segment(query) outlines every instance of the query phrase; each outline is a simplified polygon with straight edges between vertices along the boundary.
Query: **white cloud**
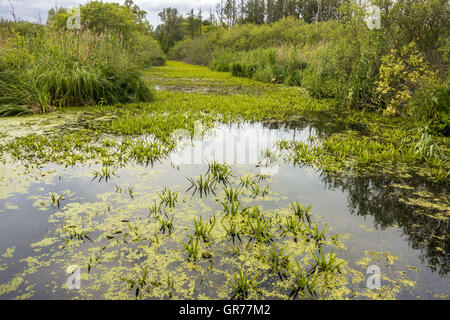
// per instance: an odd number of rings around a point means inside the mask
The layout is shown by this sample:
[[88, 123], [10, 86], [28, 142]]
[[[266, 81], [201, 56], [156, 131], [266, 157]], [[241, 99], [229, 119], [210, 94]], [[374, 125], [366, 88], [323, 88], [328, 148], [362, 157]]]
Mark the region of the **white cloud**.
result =
[[[209, 15], [209, 10], [210, 8], [214, 9], [216, 3], [220, 2], [220, 0], [200, 0], [195, 2], [182, 0], [134, 0], [135, 3], [142, 9], [148, 12], [147, 18], [153, 26], [160, 23], [158, 14], [164, 7], [173, 7], [178, 9], [180, 13], [184, 14], [191, 8], [197, 9], [201, 7], [204, 13], [205, 17]], [[46, 19], [48, 10], [53, 7], [71, 7], [88, 2], [88, 0], [11, 0], [14, 6], [16, 16], [20, 19], [38, 22], [40, 16], [42, 21]], [[0, 17], [11, 19], [11, 8], [8, 0], [0, 0]], [[116, 2], [123, 3], [125, 0], [104, 0], [104, 2]]]

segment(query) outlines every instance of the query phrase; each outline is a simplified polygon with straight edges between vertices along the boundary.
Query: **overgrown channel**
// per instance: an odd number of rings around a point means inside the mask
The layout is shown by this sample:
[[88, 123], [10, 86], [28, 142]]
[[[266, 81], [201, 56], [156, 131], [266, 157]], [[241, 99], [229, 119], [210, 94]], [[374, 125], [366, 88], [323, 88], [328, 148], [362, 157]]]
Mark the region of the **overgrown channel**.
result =
[[[161, 299], [228, 299], [232, 298], [279, 299], [413, 299], [448, 298], [450, 283], [449, 198], [447, 193], [449, 144], [444, 138], [431, 137], [426, 129], [416, 130], [410, 121], [369, 112], [337, 109], [334, 100], [314, 99], [302, 88], [267, 84], [179, 62], [168, 61], [167, 65], [146, 70], [144, 79], [157, 87], [154, 102], [77, 108], [61, 108], [52, 113], [0, 119], [0, 298]], [[368, 288], [369, 271], [379, 269], [381, 277], [380, 289]], [[70, 291], [67, 281], [78, 269], [81, 275], [80, 289]]]

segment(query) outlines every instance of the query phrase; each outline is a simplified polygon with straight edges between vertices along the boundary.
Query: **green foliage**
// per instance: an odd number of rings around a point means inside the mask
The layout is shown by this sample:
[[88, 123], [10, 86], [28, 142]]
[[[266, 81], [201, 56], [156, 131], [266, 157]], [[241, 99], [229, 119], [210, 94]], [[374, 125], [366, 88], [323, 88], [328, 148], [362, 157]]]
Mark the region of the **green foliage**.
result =
[[[99, 1], [92, 1], [80, 6], [81, 22], [81, 27], [83, 30], [87, 29], [97, 34], [108, 33], [113, 33], [119, 35], [126, 41], [133, 40], [136, 33], [145, 34], [150, 28], [148, 22], [144, 20], [142, 14], [145, 14], [145, 11], [142, 13], [138, 8], [134, 10], [128, 5], [121, 5], [117, 3], [106, 3]], [[52, 8], [49, 13], [49, 23], [58, 30], [63, 30], [67, 29], [67, 20], [74, 12], [61, 7], [56, 13]]]
[[117, 37], [111, 34], [95, 35], [88, 31], [82, 33], [60, 32], [48, 30], [41, 32], [34, 37], [17, 36], [6, 48], [0, 50], [0, 105], [16, 105], [37, 112], [47, 112], [52, 110], [57, 106], [108, 104], [126, 102], [149, 101], [154, 96], [151, 90], [140, 78], [140, 72], [132, 61], [133, 57], [124, 49]]
[[434, 87], [418, 89], [412, 103], [415, 114], [425, 121], [428, 121], [430, 129], [445, 136], [450, 136], [450, 121], [449, 117], [450, 109], [450, 86], [448, 81], [446, 84], [439, 84]]
[[179, 14], [177, 9], [168, 7], [170, 8], [165, 8], [159, 13], [162, 23], [157, 27], [155, 31], [155, 35], [156, 39], [160, 42], [162, 50], [167, 53], [171, 47], [173, 47], [177, 41], [183, 40], [183, 17]]
[[[128, 0], [123, 6], [117, 3], [105, 3], [98, 1], [91, 1], [84, 5], [80, 6], [81, 22], [81, 29], [90, 31], [91, 33], [99, 35], [107, 33], [116, 35], [120, 40], [122, 47], [126, 49], [133, 58], [134, 64], [143, 67], [147, 67], [155, 65], [163, 65], [165, 61], [164, 55], [158, 43], [151, 35], [152, 28], [149, 24], [145, 17], [146, 12], [137, 7], [132, 1]], [[63, 31], [67, 29], [67, 24], [68, 18], [74, 13], [64, 8], [60, 8], [56, 13], [52, 8], [49, 13], [49, 21], [53, 27], [57, 30]]]
[[195, 236], [198, 238], [203, 238], [201, 239], [205, 242], [209, 242], [211, 238], [211, 233], [213, 228], [214, 228], [216, 221], [215, 217], [209, 218], [209, 223], [203, 222], [201, 215], [198, 221], [195, 217], [194, 220], [195, 232]]
[[0, 117], [17, 116], [29, 113], [29, 110], [22, 106], [12, 105], [0, 105]]
[[194, 261], [197, 259], [199, 251], [198, 242], [198, 238], [195, 238], [195, 241], [194, 238], [195, 237], [190, 237], [190, 239], [188, 243], [181, 242], [184, 248], [188, 254], [188, 261]]
[[183, 62], [199, 65], [207, 65], [212, 59], [212, 52], [208, 42], [202, 39], [198, 38], [193, 39], [189, 38], [178, 42], [169, 50], [168, 55], [169, 58], [174, 60], [185, 61]]
[[178, 197], [179, 193], [178, 192], [174, 192], [166, 188], [165, 188], [161, 194], [159, 194], [160, 200], [161, 198], [161, 203], [165, 205], [166, 207], [171, 208], [175, 208], [176, 205], [178, 201]]
[[127, 46], [127, 50], [134, 55], [133, 61], [139, 66], [143, 67], [160, 66], [165, 64], [165, 57], [163, 52], [159, 45], [158, 41], [154, 39], [150, 36], [145, 34], [137, 33], [133, 36], [133, 40]]
[[246, 299], [248, 296], [251, 290], [256, 290], [261, 281], [257, 281], [259, 275], [250, 276], [247, 271], [241, 269], [237, 274], [233, 272], [234, 283], [227, 283], [234, 289], [234, 293], [233, 297], [239, 299]]
[[377, 84], [376, 92], [378, 97], [386, 108], [384, 112], [386, 114], [407, 113], [411, 105], [415, 93], [419, 88], [423, 88], [426, 84], [435, 82], [436, 77], [418, 50], [415, 43], [411, 42], [408, 46], [404, 46], [400, 52], [392, 50], [390, 55], [382, 57], [382, 64], [380, 68], [380, 80]]
[[[416, 115], [440, 133], [448, 134], [448, 85], [444, 85], [448, 76], [448, 45], [450, 41], [448, 35], [450, 6], [446, 0], [401, 1], [373, 0], [362, 4], [351, 1], [342, 2], [338, 8], [331, 6], [325, 21], [313, 23], [315, 16], [320, 19], [313, 1], [307, 1], [301, 9], [304, 15], [304, 20], [291, 17], [280, 19], [283, 15], [273, 16], [275, 8], [265, 8], [267, 14], [266, 19], [258, 19], [251, 6], [244, 13], [247, 22], [256, 23], [234, 24], [229, 29], [218, 27], [197, 38], [176, 43], [172, 57], [179, 60], [194, 61], [190, 57], [201, 57], [195, 63], [209, 65], [212, 70], [230, 72], [234, 75], [269, 83], [279, 83], [306, 88], [316, 98], [338, 98], [342, 105], [360, 109], [370, 108], [384, 110], [386, 114]], [[371, 30], [366, 25], [366, 10], [368, 5], [377, 5], [382, 9], [381, 30]], [[330, 12], [334, 13], [335, 20], [329, 19]]]
[[278, 251], [277, 250], [275, 244], [276, 243], [272, 243], [272, 248], [267, 256], [264, 256], [264, 259], [266, 262], [270, 267], [271, 273], [276, 274], [278, 274], [281, 278], [285, 275], [283, 271], [283, 270], [288, 268], [289, 266], [289, 256], [283, 254], [286, 249], [286, 247]]
[[430, 160], [430, 159], [445, 160], [446, 157], [444, 153], [438, 145], [432, 142], [432, 136], [430, 135], [428, 127], [425, 127], [417, 131], [421, 135], [417, 143], [414, 148], [415, 150], [415, 154], [419, 156], [421, 159]]
[[208, 163], [208, 169], [207, 174], [210, 173], [214, 177], [216, 181], [225, 185], [225, 186], [230, 183], [229, 181], [230, 179], [233, 175], [233, 170], [232, 170], [230, 165], [225, 164], [221, 164], [215, 161], [215, 160], [213, 161]]
[[336, 254], [334, 254], [333, 250], [326, 256], [325, 257], [323, 252], [322, 247], [319, 247], [319, 255], [316, 256], [311, 250], [311, 254], [314, 260], [314, 263], [310, 262], [314, 269], [320, 272], [331, 272], [340, 271], [340, 266], [344, 263], [342, 262], [338, 262]]
[[24, 21], [17, 21], [17, 22], [6, 20], [0, 17], [0, 48], [4, 47], [7, 43], [9, 38], [15, 37], [17, 33], [22, 36], [30, 36], [40, 32], [44, 27], [41, 25], [35, 23]]
[[318, 281], [318, 275], [317, 270], [313, 273], [306, 274], [302, 271], [300, 266], [298, 262], [296, 264], [297, 270], [294, 270], [295, 284], [291, 289], [293, 290], [289, 296], [294, 299], [300, 294], [304, 296], [307, 295], [311, 296], [313, 299], [317, 294], [316, 290], [316, 286]]
[[190, 191], [192, 188], [193, 190], [193, 194], [199, 193], [200, 197], [207, 196], [211, 193], [215, 194], [216, 184], [216, 179], [209, 174], [205, 175], [207, 176], [200, 175], [198, 180], [195, 180], [191, 178], [188, 178], [188, 180], [191, 184], [190, 188], [186, 191]]

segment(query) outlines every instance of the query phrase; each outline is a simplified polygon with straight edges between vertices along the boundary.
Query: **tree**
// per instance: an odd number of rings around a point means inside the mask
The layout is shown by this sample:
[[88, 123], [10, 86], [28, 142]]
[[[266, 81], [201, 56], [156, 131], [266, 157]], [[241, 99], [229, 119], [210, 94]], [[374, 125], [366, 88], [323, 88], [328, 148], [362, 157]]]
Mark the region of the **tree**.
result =
[[160, 42], [162, 49], [166, 52], [178, 41], [182, 40], [184, 35], [183, 28], [184, 18], [180, 15], [178, 13], [177, 9], [169, 7], [164, 9], [159, 14], [162, 24], [158, 25], [155, 32], [156, 39]]
[[[105, 3], [98, 1], [92, 1], [80, 7], [82, 19], [81, 24], [82, 29], [88, 29], [94, 32], [101, 33], [107, 31], [120, 34], [125, 41], [132, 39], [135, 33], [150, 34], [151, 26], [145, 18], [146, 11], [140, 10], [131, 0], [127, 0], [123, 6], [117, 3]], [[62, 30], [67, 28], [67, 19], [71, 16], [72, 12], [64, 8], [56, 9], [49, 9], [48, 21], [57, 29]]]
[[224, 15], [227, 21], [227, 23], [229, 26], [233, 26], [236, 22], [237, 12], [236, 0], [226, 0], [225, 5], [223, 9]]

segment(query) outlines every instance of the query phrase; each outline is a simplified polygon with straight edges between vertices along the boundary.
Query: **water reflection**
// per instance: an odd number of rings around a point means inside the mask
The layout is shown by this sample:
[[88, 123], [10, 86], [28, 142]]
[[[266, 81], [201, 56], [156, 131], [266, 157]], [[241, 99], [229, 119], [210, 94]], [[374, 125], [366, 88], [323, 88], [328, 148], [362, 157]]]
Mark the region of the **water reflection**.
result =
[[[358, 177], [352, 176], [321, 174], [286, 162], [278, 175], [272, 176], [274, 191], [286, 197], [283, 203], [274, 203], [274, 207], [287, 207], [290, 201], [296, 201], [299, 194], [305, 194], [304, 200], [306, 205], [313, 198], [312, 194], [323, 202], [326, 210], [338, 208], [337, 198], [349, 206], [344, 210], [336, 210], [340, 219], [344, 220], [344, 225], [341, 229], [355, 237], [359, 245], [356, 249], [358, 256], [354, 259], [360, 259], [366, 245], [356, 227], [360, 221], [356, 217], [373, 217], [373, 226], [378, 229], [374, 238], [384, 235], [381, 231], [398, 225], [401, 235], [389, 237], [394, 240], [391, 247], [402, 247], [404, 242], [420, 253], [421, 264], [430, 267], [424, 273], [435, 272], [444, 277], [449, 271], [450, 265], [448, 260], [450, 249], [448, 220], [434, 218], [433, 213], [439, 213], [438, 209], [425, 209], [423, 212], [416, 206], [400, 200], [409, 198], [417, 191], [426, 191], [438, 195], [446, 195], [446, 189], [427, 183], [418, 177], [402, 178], [384, 175]], [[314, 137], [322, 137], [345, 128], [364, 132], [364, 127], [346, 125], [338, 121], [324, 120], [325, 115], [316, 115], [312, 123], [301, 118], [287, 122], [268, 121], [225, 124], [217, 125], [215, 135], [208, 136], [210, 147], [219, 149], [231, 138], [237, 147], [243, 144], [247, 147], [251, 145], [244, 140], [250, 135], [260, 134], [266, 147], [273, 146], [278, 139], [304, 142]], [[201, 173], [205, 173], [206, 163], [195, 164], [189, 168], [183, 167], [174, 169], [173, 160], [159, 159], [162, 161], [149, 162], [145, 168], [129, 165], [125, 166], [120, 174], [120, 179], [128, 188], [143, 180], [142, 176], [136, 176], [139, 169], [148, 174], [154, 170], [164, 170], [160, 177], [145, 180], [146, 187], [157, 189], [162, 186], [187, 185], [186, 176], [195, 176]], [[35, 214], [20, 215], [6, 214], [1, 217], [2, 225], [2, 246], [9, 247], [25, 248], [29, 243], [39, 241], [46, 226], [47, 216]], [[64, 173], [71, 173], [74, 177], [70, 181], [65, 174], [61, 182], [61, 190], [72, 190], [82, 197], [83, 201], [97, 201], [96, 196], [106, 192], [114, 193], [115, 185], [110, 181], [101, 184], [91, 182], [93, 168], [82, 167], [83, 174], [75, 176], [76, 168], [68, 168]], [[30, 198], [17, 197], [15, 203], [23, 211], [36, 213]], [[49, 185], [37, 184], [28, 190], [28, 195], [47, 194], [48, 191], [57, 192]], [[15, 234], [17, 225], [28, 233], [26, 237]], [[154, 194], [154, 189], [136, 189], [147, 196]], [[18, 257], [22, 258], [32, 254], [31, 250], [19, 252]], [[204, 142], [199, 140], [190, 145], [191, 151]], [[334, 198], [330, 196], [330, 190], [339, 190]], [[433, 289], [433, 282], [423, 284], [428, 289]], [[32, 228], [37, 229], [36, 225], [42, 227], [33, 233]], [[297, 192], [289, 194], [286, 189]], [[395, 184], [408, 187], [392, 186]], [[132, 197], [129, 190], [128, 195]]]
[[[432, 217], [433, 213], [438, 213], [439, 209], [428, 208], [423, 212], [419, 211], [417, 207], [398, 200], [410, 198], [414, 190], [426, 190], [446, 194], [446, 190], [438, 190], [433, 186], [416, 177], [410, 178], [395, 178], [385, 175], [366, 177], [333, 176], [323, 173], [322, 179], [326, 186], [333, 189], [339, 189], [347, 194], [349, 206], [351, 213], [360, 216], [373, 216], [375, 228], [384, 229], [396, 225], [400, 227], [407, 241], [413, 249], [420, 250], [422, 262], [426, 262], [431, 270], [443, 275], [447, 274], [450, 269], [449, 257], [450, 253], [449, 220]], [[396, 188], [393, 184], [409, 186], [407, 188]]]

